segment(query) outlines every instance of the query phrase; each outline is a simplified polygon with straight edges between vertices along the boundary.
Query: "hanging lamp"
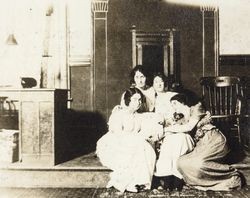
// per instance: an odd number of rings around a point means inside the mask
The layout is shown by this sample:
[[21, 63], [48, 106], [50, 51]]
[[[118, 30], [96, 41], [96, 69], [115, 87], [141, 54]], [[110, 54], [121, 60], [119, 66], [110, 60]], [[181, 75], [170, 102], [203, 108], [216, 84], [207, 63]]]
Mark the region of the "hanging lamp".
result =
[[9, 45], [18, 45], [18, 44], [14, 35], [15, 34], [9, 34], [8, 39], [7, 37], [6, 44]]

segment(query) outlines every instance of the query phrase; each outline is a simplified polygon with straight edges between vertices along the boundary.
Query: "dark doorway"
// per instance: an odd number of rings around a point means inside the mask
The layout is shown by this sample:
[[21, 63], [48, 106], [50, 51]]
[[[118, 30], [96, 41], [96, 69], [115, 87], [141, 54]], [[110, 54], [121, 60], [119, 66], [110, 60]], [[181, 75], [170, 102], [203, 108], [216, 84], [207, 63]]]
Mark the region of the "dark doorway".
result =
[[164, 51], [163, 46], [159, 45], [147, 45], [143, 46], [143, 56], [142, 61], [143, 65], [147, 66], [150, 73], [159, 72], [164, 72]]

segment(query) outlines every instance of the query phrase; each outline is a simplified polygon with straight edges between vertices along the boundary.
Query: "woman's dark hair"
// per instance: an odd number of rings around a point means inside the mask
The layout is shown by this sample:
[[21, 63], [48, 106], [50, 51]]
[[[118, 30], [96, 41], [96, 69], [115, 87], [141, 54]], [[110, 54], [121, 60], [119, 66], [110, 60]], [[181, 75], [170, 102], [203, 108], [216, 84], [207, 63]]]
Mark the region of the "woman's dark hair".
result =
[[171, 101], [175, 100], [183, 104], [188, 106], [189, 107], [196, 105], [196, 104], [201, 101], [198, 98], [192, 97], [186, 94], [180, 93], [179, 93], [175, 95], [169, 100]]
[[140, 94], [142, 101], [144, 97], [141, 91], [138, 89], [134, 87], [132, 87], [130, 88], [125, 91], [124, 98], [124, 102], [126, 106], [128, 106], [131, 100], [131, 98], [133, 95], [137, 93]]
[[136, 65], [132, 70], [130, 73], [130, 83], [131, 85], [135, 84], [134, 77], [136, 72], [138, 71], [142, 73], [146, 78], [146, 85], [148, 85], [148, 73], [146, 67], [142, 65]]
[[152, 80], [152, 84], [153, 86], [153, 82], [156, 77], [158, 77], [162, 79], [164, 83], [164, 88], [167, 87], [168, 87], [168, 78], [161, 72], [155, 72], [154, 74], [153, 72]]

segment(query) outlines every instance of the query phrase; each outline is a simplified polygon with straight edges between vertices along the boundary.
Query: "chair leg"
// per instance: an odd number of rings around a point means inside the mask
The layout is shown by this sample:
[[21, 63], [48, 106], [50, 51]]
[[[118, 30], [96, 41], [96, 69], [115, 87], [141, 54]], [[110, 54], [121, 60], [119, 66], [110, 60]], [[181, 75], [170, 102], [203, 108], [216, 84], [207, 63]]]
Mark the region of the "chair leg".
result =
[[238, 133], [239, 143], [241, 146], [241, 133], [240, 120], [239, 118], [236, 119], [237, 125], [237, 129]]

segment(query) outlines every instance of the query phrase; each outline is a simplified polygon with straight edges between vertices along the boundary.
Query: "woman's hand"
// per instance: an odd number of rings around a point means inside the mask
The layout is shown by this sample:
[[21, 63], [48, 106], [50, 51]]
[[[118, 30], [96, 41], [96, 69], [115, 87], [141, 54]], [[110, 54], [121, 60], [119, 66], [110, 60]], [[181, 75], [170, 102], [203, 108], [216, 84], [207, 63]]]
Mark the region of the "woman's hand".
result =
[[167, 127], [172, 125], [174, 121], [173, 120], [172, 118], [167, 118], [169, 119], [165, 119], [164, 122], [164, 127]]
[[211, 123], [212, 119], [211, 117], [211, 113], [208, 111], [207, 111], [205, 116], [198, 122], [197, 126], [198, 128], [210, 123]]

